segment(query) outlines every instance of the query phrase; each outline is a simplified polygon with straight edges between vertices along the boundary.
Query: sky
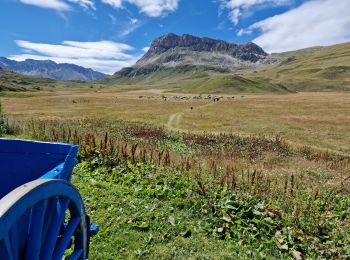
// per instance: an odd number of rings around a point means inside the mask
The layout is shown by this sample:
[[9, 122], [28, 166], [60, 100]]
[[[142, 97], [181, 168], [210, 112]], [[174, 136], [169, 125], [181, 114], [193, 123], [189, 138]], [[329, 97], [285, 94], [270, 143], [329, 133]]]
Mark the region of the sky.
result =
[[350, 0], [0, 0], [0, 56], [20, 61], [27, 59], [50, 60], [60, 63], [72, 63], [106, 73], [112, 74], [124, 67], [133, 65], [147, 50], [155, 38], [168, 33], [187, 34], [224, 40], [235, 43], [254, 42], [270, 53], [295, 50], [315, 46], [326, 46], [350, 41]]

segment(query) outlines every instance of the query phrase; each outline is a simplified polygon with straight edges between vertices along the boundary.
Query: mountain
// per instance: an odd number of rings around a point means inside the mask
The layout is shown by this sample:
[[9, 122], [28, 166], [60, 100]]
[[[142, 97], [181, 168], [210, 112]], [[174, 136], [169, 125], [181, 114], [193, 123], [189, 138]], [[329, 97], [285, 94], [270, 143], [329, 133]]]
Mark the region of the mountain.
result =
[[12, 60], [2, 57], [0, 57], [0, 67], [25, 75], [29, 76], [33, 76], [45, 78], [49, 78], [59, 80], [66, 80], [85, 81], [87, 82], [104, 79], [108, 76], [104, 74], [90, 69], [88, 69], [77, 65], [64, 63], [62, 64], [58, 64], [50, 60], [41, 61], [37, 60], [28, 59], [20, 62]]
[[167, 34], [154, 40], [147, 52], [133, 67], [124, 68], [102, 82], [111, 85], [125, 85], [136, 88], [163, 88], [169, 91], [185, 93], [223, 93], [232, 94], [245, 92], [254, 93], [289, 93], [290, 91], [281, 84], [277, 84], [258, 79], [248, 79], [241, 75], [246, 71], [250, 71], [273, 64], [277, 63], [280, 57], [272, 57], [256, 44], [250, 43], [240, 45], [224, 41], [207, 38], [201, 38], [186, 34], [180, 36], [173, 34]]
[[[201, 38], [186, 34], [179, 36], [175, 34], [167, 34], [154, 40], [146, 54], [137, 62], [137, 65], [143, 66], [152, 63], [161, 63], [166, 66], [172, 66], [187, 63], [197, 65], [205, 65], [212, 64], [212, 66], [222, 66], [233, 67], [238, 65], [255, 63], [263, 61], [268, 55], [265, 51], [254, 43], [250, 43], [239, 45], [220, 40], [216, 40], [208, 38]], [[191, 54], [198, 54], [191, 57]]]
[[244, 92], [257, 93], [280, 92], [280, 93], [310, 91], [350, 91], [350, 43], [336, 45], [324, 47], [316, 47], [281, 53], [268, 54], [260, 47], [253, 43], [239, 45], [223, 41], [186, 35], [179, 36], [174, 34], [167, 34], [154, 40], [147, 52], [133, 67], [124, 68], [102, 82], [112, 85], [124, 85], [135, 88], [162, 88], [175, 92], [210, 93], [237, 93]]
[[167, 34], [155, 39], [147, 52], [133, 67], [125, 68], [113, 75], [112, 79], [132, 79], [136, 77], [145, 76], [159, 72], [164, 73], [166, 71], [170, 74], [179, 70], [188, 70], [188, 68], [195, 68], [199, 66], [205, 68], [209, 71], [219, 73], [227, 73], [241, 71], [247, 69], [252, 69], [260, 66], [264, 64], [269, 64], [274, 63], [278, 60], [272, 58], [260, 47], [253, 43], [242, 44], [240, 45], [224, 41], [207, 38], [202, 38], [186, 34], [180, 36], [175, 34]]

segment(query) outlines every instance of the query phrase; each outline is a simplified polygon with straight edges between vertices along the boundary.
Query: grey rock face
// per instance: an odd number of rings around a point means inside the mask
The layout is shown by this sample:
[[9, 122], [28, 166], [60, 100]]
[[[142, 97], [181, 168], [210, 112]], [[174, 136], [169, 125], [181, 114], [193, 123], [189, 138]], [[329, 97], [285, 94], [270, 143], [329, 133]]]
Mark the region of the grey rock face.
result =
[[261, 47], [253, 43], [242, 44], [240, 45], [224, 41], [207, 38], [201, 38], [186, 34], [181, 36], [174, 34], [166, 34], [154, 40], [146, 54], [132, 67], [126, 68], [114, 74], [113, 78], [124, 79], [150, 75], [159, 72], [171, 74], [186, 73], [192, 71], [201, 71], [206, 70], [215, 73], [227, 73], [234, 72], [238, 70], [254, 69], [261, 65], [275, 63], [271, 56], [264, 51]]
[[[250, 43], [239, 45], [220, 40], [218, 40], [207, 38], [201, 38], [186, 34], [179, 36], [175, 34], [168, 34], [158, 38], [154, 40], [149, 50], [141, 59], [138, 63], [142, 63], [149, 59], [167, 52], [172, 49], [175, 49], [183, 51], [198, 52], [211, 52], [222, 53], [238, 59], [242, 61], [245, 61], [254, 63], [267, 57], [268, 55], [263, 49], [254, 43]], [[175, 54], [166, 58], [169, 59], [173, 58], [177, 61], [179, 57]]]
[[107, 75], [96, 71], [72, 64], [58, 64], [50, 60], [43, 61], [28, 59], [24, 61], [19, 62], [2, 57], [0, 57], [0, 67], [25, 75], [32, 76], [62, 80], [90, 81], [105, 79]]

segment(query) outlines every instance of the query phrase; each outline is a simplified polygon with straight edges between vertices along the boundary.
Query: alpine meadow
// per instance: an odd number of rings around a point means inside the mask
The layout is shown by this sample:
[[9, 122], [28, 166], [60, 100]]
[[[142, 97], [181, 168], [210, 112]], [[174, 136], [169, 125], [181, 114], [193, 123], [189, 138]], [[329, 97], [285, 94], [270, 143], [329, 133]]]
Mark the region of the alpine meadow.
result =
[[[88, 239], [85, 258], [75, 257], [76, 238], [70, 238], [69, 246], [63, 248], [65, 259], [101, 259], [350, 259], [350, 19], [346, 10], [350, 10], [350, 2], [346, 0], [317, 0], [249, 1], [227, 0], [210, 1], [164, 0], [155, 1], [111, 0], [6, 0], [0, 4], [0, 22], [8, 28], [1, 29], [0, 80], [0, 140], [17, 139], [78, 145], [77, 163], [73, 171], [71, 182], [80, 194], [90, 221], [99, 226], [99, 231]], [[2, 254], [2, 245], [19, 243], [14, 240], [1, 241], [2, 201], [0, 196], [0, 259]], [[58, 249], [66, 237], [60, 233], [54, 248]], [[8, 254], [8, 259], [23, 259], [24, 253]], [[40, 247], [42, 251], [46, 242], [39, 234]], [[68, 230], [70, 225], [62, 224], [61, 229]], [[36, 259], [44, 259], [41, 252]]]

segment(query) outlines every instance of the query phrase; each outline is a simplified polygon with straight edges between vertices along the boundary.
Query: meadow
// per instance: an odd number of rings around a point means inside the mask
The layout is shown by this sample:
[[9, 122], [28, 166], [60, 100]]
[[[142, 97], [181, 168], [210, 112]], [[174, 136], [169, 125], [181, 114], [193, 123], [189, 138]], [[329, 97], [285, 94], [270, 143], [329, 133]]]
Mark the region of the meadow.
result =
[[[302, 145], [310, 145], [320, 148], [347, 153], [350, 153], [350, 135], [349, 131], [350, 119], [350, 93], [303, 93], [283, 95], [224, 95], [220, 102], [214, 102], [203, 95], [201, 99], [193, 99], [200, 95], [163, 93], [159, 90], [139, 91], [121, 91], [114, 88], [97, 88], [86, 90], [82, 89], [66, 90], [51, 92], [26, 92], [2, 97], [4, 112], [14, 119], [75, 119], [94, 118], [110, 120], [121, 119], [129, 121], [136, 121], [154, 125], [167, 127], [173, 130], [218, 133], [224, 132], [228, 133], [232, 132], [244, 135], [262, 135], [273, 136], [278, 135], [291, 142]], [[168, 97], [166, 102], [161, 96]], [[185, 97], [189, 99], [180, 99]]]
[[252, 258], [301, 259], [306, 258], [343, 259], [350, 257], [350, 133], [350, 95], [342, 93], [305, 93], [281, 95], [224, 95], [215, 102], [203, 95], [169, 93], [158, 90], [119, 90], [95, 87], [87, 90], [81, 89], [6, 94], [1, 97], [2, 109], [5, 117], [2, 121], [2, 134], [6, 136], [48, 141], [60, 141], [80, 144], [79, 162], [74, 173], [73, 182], [81, 192], [93, 221], [100, 225], [101, 231], [91, 241], [91, 259], [243, 259]]

